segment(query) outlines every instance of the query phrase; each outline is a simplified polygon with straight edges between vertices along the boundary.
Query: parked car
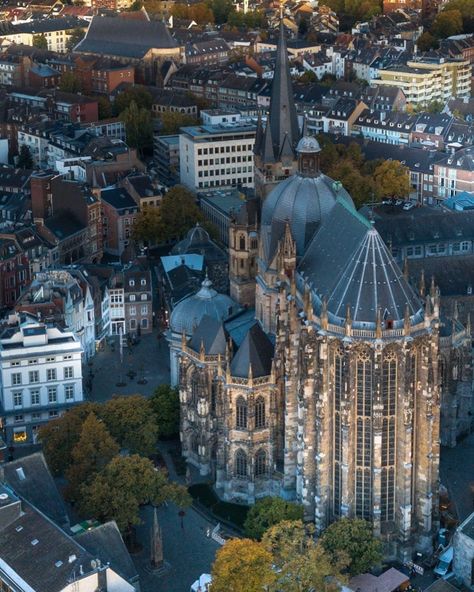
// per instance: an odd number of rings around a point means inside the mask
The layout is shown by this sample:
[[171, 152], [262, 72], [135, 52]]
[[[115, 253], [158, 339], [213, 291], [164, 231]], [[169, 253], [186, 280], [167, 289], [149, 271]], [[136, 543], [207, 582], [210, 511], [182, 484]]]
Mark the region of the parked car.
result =
[[399, 206], [403, 204], [403, 200], [401, 199], [397, 199], [395, 203], [395, 205]]
[[403, 206], [403, 210], [408, 211], [414, 208], [415, 206], [416, 205], [412, 202], [405, 202]]

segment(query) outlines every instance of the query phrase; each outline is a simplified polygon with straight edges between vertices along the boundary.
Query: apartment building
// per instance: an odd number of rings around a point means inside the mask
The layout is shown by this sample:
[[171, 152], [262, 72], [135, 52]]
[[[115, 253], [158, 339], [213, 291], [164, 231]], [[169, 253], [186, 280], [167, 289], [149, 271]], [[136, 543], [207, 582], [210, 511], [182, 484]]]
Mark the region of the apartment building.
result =
[[452, 97], [470, 97], [471, 66], [468, 60], [447, 59], [441, 57], [432, 59], [424, 59], [408, 61], [406, 65], [399, 65], [379, 70], [380, 78], [370, 81], [374, 85], [384, 85], [395, 86], [402, 89], [406, 97], [407, 102], [415, 106], [424, 106], [434, 101], [440, 101], [444, 103]]
[[33, 46], [35, 37], [42, 36], [46, 39], [49, 51], [63, 53], [67, 51], [67, 43], [75, 30], [80, 29], [85, 30], [88, 25], [87, 21], [74, 17], [69, 16], [50, 19], [39, 19], [14, 25], [5, 32], [0, 34], [0, 40], [4, 39], [13, 43]]
[[16, 316], [14, 324], [8, 326], [0, 337], [0, 395], [1, 411], [7, 443], [18, 445], [35, 443], [39, 427], [53, 418], [57, 417], [70, 407], [83, 400], [82, 377], [82, 363], [83, 349], [79, 340], [72, 331], [62, 330], [56, 326], [49, 326], [26, 314]]
[[194, 126], [181, 128], [179, 149], [180, 157], [180, 182], [193, 190], [213, 187], [238, 186], [254, 188], [253, 151], [255, 139], [256, 127], [253, 123], [237, 122], [235, 123], [222, 123], [215, 125]]
[[457, 151], [457, 152], [446, 157], [434, 166], [435, 190], [436, 196], [440, 201], [463, 192], [474, 193], [474, 147], [469, 147]]

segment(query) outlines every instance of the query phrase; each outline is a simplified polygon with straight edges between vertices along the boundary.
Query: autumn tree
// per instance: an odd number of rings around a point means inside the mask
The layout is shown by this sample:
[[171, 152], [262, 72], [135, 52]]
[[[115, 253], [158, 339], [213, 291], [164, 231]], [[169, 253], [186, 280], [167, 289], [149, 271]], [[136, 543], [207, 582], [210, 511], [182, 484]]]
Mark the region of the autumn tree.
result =
[[190, 505], [191, 499], [184, 486], [169, 482], [165, 472], [161, 470], [156, 470], [151, 461], [138, 455], [132, 455], [127, 457], [117, 456], [88, 484], [83, 485], [81, 492], [80, 510], [85, 515], [93, 517], [103, 522], [111, 520], [115, 520], [121, 532], [125, 534], [130, 533], [131, 528], [141, 523], [139, 512], [140, 506], [150, 503], [157, 505], [170, 500], [180, 507], [186, 507]]
[[156, 418], [160, 438], [166, 439], [176, 436], [179, 432], [180, 405], [178, 389], [164, 384], [156, 388], [149, 400], [152, 409]]
[[234, 539], [226, 542], [222, 548], [218, 550], [215, 561], [212, 567], [212, 592], [262, 592], [262, 590], [268, 590], [275, 580], [275, 574], [272, 568], [272, 554], [265, 549], [261, 543], [248, 539]]
[[447, 4], [445, 5], [443, 10], [446, 11], [458, 10], [461, 13], [463, 22], [463, 32], [467, 34], [474, 33], [474, 9], [472, 0], [449, 0]]
[[87, 402], [72, 408], [60, 417], [49, 422], [41, 426], [38, 434], [47, 463], [54, 475], [63, 475], [72, 462], [72, 451], [79, 440], [81, 436], [83, 422], [90, 414], [98, 412], [99, 404], [95, 403]]
[[461, 12], [456, 9], [451, 10], [446, 10], [438, 13], [433, 23], [431, 30], [432, 34], [438, 38], [444, 38], [461, 33], [463, 30], [463, 18]]
[[139, 107], [135, 101], [132, 101], [129, 106], [120, 114], [120, 118], [125, 124], [127, 143], [131, 148], [136, 148], [141, 155], [152, 146], [153, 140], [153, 128], [151, 112], [144, 107]]
[[438, 40], [428, 31], [424, 31], [421, 35], [416, 42], [418, 50], [422, 52], [428, 51], [432, 49], [437, 48], [439, 44]]
[[119, 115], [129, 107], [133, 101], [139, 108], [144, 108], [149, 111], [152, 107], [153, 99], [151, 93], [146, 88], [139, 86], [130, 86], [128, 89], [118, 94], [114, 101], [114, 110], [117, 115]]
[[101, 95], [97, 97], [96, 96], [98, 104], [98, 115], [100, 120], [107, 119], [111, 118], [113, 114], [111, 104], [107, 97]]
[[152, 208], [148, 207], [141, 210], [135, 218], [133, 229], [133, 236], [136, 241], [141, 241], [149, 244], [153, 244], [162, 242], [163, 227], [161, 220], [161, 216], [159, 208]]
[[222, 24], [226, 23], [229, 17], [235, 10], [232, 0], [208, 0], [207, 4], [213, 13], [216, 25]]
[[34, 163], [30, 148], [26, 144], [22, 144], [20, 148], [17, 165], [18, 165], [18, 168], [27, 169], [33, 169]]
[[320, 539], [321, 543], [324, 548], [330, 555], [335, 556], [342, 553], [346, 555], [348, 560], [347, 570], [351, 576], [353, 576], [367, 572], [381, 561], [382, 556], [381, 549], [381, 542], [374, 537], [372, 526], [369, 522], [361, 519], [355, 519], [343, 518], [330, 525], [323, 533]]
[[163, 240], [178, 239], [182, 238], [186, 232], [198, 222], [203, 222], [203, 215], [196, 203], [194, 194], [182, 185], [176, 185], [166, 193], [161, 203], [159, 208], [162, 225]]
[[46, 38], [44, 34], [39, 34], [37, 35], [33, 35], [32, 45], [37, 48], [40, 49], [48, 49], [48, 43]]
[[98, 419], [94, 413], [90, 413], [83, 423], [79, 440], [72, 450], [71, 455], [72, 463], [66, 472], [66, 476], [69, 482], [68, 495], [73, 499], [77, 499], [80, 488], [84, 483], [88, 483], [97, 473], [103, 470], [106, 466], [119, 452], [119, 446], [109, 433], [104, 422]]
[[279, 497], [266, 497], [258, 500], [250, 509], [248, 513], [244, 524], [245, 534], [250, 538], [260, 540], [267, 529], [272, 526], [286, 520], [303, 520], [303, 507], [299, 504], [287, 501]]
[[85, 34], [85, 30], [81, 28], [77, 28], [73, 30], [66, 43], [66, 48], [68, 51], [72, 51], [77, 44], [84, 38]]
[[121, 447], [138, 454], [147, 455], [154, 451], [158, 435], [158, 427], [150, 401], [141, 395], [134, 395], [130, 396], [115, 396], [104, 404], [99, 412], [110, 434]]
[[162, 123], [161, 133], [166, 134], [174, 134], [178, 133], [181, 127], [195, 125], [199, 123], [199, 120], [191, 114], [180, 113], [176, 112], [170, 112], [170, 111], [161, 114], [160, 118]]
[[344, 553], [329, 554], [321, 544], [316, 542], [314, 536], [314, 526], [310, 525], [305, 526], [301, 520], [294, 521], [283, 521], [275, 525], [265, 532], [262, 541], [262, 545], [272, 556], [277, 579], [274, 589], [280, 592], [305, 592], [309, 590], [324, 590], [328, 592], [339, 590], [340, 585], [345, 579], [341, 572], [347, 564], [348, 558]]
[[374, 172], [375, 195], [380, 199], [388, 197], [406, 198], [409, 194], [410, 190], [410, 181], [409, 170], [406, 166], [402, 165], [400, 161], [392, 161], [386, 160], [377, 166]]
[[61, 76], [60, 84], [59, 85], [59, 89], [64, 92], [77, 93], [82, 91], [82, 85], [80, 79], [72, 72], [64, 72]]

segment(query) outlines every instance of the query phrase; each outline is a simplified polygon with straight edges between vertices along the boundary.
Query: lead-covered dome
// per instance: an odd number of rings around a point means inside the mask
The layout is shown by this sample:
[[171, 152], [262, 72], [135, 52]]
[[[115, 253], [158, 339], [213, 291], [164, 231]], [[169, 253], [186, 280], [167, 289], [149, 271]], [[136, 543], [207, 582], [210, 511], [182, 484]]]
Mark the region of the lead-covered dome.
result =
[[212, 282], [206, 277], [197, 293], [182, 300], [174, 309], [171, 315], [170, 322], [170, 328], [173, 333], [185, 334], [190, 336], [199, 324], [202, 318], [206, 315], [219, 321], [223, 321], [233, 314], [238, 311], [238, 306], [233, 299], [226, 295], [218, 293], [212, 286]]
[[286, 223], [289, 223], [293, 238], [296, 242], [297, 257], [302, 257], [311, 240], [323, 221], [331, 211], [339, 197], [352, 205], [352, 199], [341, 184], [318, 172], [317, 176], [309, 176], [300, 171], [282, 182], [270, 192], [264, 202], [262, 210], [261, 235], [263, 243], [265, 260], [270, 262], [276, 251], [278, 242], [283, 235]]

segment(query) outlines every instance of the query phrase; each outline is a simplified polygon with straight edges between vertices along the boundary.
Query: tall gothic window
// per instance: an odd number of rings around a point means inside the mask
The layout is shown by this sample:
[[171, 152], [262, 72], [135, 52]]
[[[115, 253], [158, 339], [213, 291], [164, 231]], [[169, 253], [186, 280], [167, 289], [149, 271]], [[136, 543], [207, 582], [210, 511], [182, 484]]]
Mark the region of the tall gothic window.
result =
[[382, 520], [394, 520], [395, 494], [394, 480], [395, 466], [395, 452], [396, 448], [395, 433], [395, 422], [397, 387], [397, 361], [395, 352], [389, 352], [385, 354], [382, 366], [382, 397], [383, 409], [381, 463], [383, 468], [381, 478], [381, 516]]
[[214, 380], [211, 385], [211, 413], [214, 414], [216, 413], [217, 403], [217, 397], [218, 385]]
[[236, 477], [241, 478], [247, 478], [247, 455], [243, 450], [239, 449], [235, 455], [235, 473]]
[[191, 381], [191, 405], [196, 408], [198, 402], [200, 386], [199, 383], [199, 375], [197, 371], [195, 371], [192, 376]]
[[236, 429], [247, 429], [247, 403], [243, 397], [238, 397], [236, 405]]
[[240, 250], [245, 250], [245, 238], [242, 234], [239, 239], [239, 246]]
[[356, 408], [357, 412], [356, 431], [356, 480], [355, 484], [356, 504], [356, 517], [370, 520], [372, 516], [372, 482], [371, 478], [372, 456], [372, 394], [373, 388], [372, 363], [369, 352], [363, 352], [358, 355], [356, 374]]
[[343, 351], [337, 350], [334, 355], [334, 408], [335, 412], [334, 433], [334, 485], [333, 489], [334, 493], [334, 516], [340, 516], [341, 496], [341, 479], [342, 447], [341, 418], [340, 414], [343, 383]]
[[258, 397], [255, 404], [255, 425], [256, 429], [263, 428], [265, 427], [265, 401], [263, 397]]
[[261, 449], [256, 453], [255, 458], [255, 476], [258, 477], [265, 475], [267, 471], [267, 456], [265, 451]]

